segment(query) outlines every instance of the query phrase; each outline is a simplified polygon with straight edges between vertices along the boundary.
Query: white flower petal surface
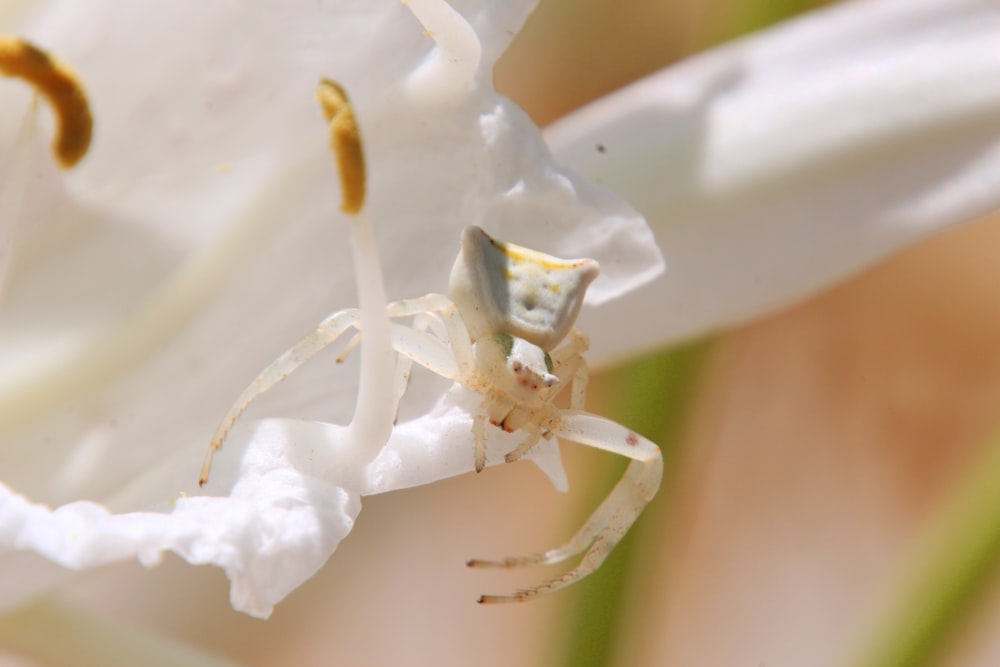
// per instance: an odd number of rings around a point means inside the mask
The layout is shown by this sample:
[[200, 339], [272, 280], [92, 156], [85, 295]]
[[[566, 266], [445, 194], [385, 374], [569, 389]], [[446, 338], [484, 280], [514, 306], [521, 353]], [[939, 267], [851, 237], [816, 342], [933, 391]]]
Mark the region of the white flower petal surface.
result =
[[[46, 579], [60, 581], [58, 574], [44, 569], [44, 560], [75, 570], [89, 569], [127, 558], [137, 558], [148, 567], [159, 563], [164, 551], [172, 551], [193, 564], [212, 564], [224, 569], [232, 582], [231, 601], [235, 609], [266, 618], [275, 604], [317, 572], [349, 532], [361, 508], [361, 496], [426, 484], [472, 470], [470, 407], [478, 397], [465, 390], [450, 391], [426, 417], [400, 424], [380, 454], [366, 469], [356, 470], [341, 464], [350, 457], [344, 427], [322, 422], [272, 419], [239, 427], [228, 444], [228, 464], [217, 469], [212, 488], [230, 487], [224, 496], [179, 496], [158, 511], [113, 513], [101, 504], [88, 501], [71, 502], [54, 509], [29, 501], [0, 483], [0, 542], [8, 552], [6, 560], [23, 578], [5, 584], [6, 604], [37, 591], [23, 580], [24, 572], [39, 567]], [[556, 443], [543, 443], [527, 455], [544, 469], [560, 491], [568, 487]], [[503, 464], [503, 454], [517, 445], [517, 436], [496, 431], [490, 434], [488, 464]], [[37, 562], [24, 562], [27, 553]]]
[[[71, 64], [86, 88], [96, 116], [93, 148], [77, 169], [66, 174], [40, 158], [22, 209], [25, 233], [14, 253], [8, 289], [0, 306], [0, 606], [6, 609], [65, 580], [67, 568], [78, 570], [133, 556], [153, 564], [164, 550], [227, 569], [235, 607], [260, 616], [322, 564], [352, 527], [363, 495], [427, 482], [473, 469], [469, 413], [453, 407], [431, 409], [444, 390], [429, 392], [369, 471], [338, 466], [336, 452], [351, 446], [340, 427], [316, 422], [268, 421], [251, 430], [255, 416], [289, 416], [347, 424], [355, 398], [357, 367], [320, 357], [255, 406], [227, 441], [204, 497], [195, 487], [200, 461], [219, 419], [254, 375], [330, 312], [356, 304], [348, 244], [350, 221], [338, 211], [337, 174], [314, 93], [320, 77], [334, 77], [347, 88], [359, 117], [369, 172], [369, 211], [377, 230], [390, 299], [444, 290], [463, 226], [478, 223], [500, 238], [562, 256], [599, 259], [604, 271], [590, 303], [605, 302], [655, 277], [664, 263], [642, 218], [618, 200], [554, 166], [533, 123], [489, 86], [492, 64], [532, 8], [530, 2], [459, 2], [458, 23], [424, 26], [398, 0], [288, 0], [216, 5], [189, 0], [168, 3], [67, 0], [36, 5], [15, 30]], [[21, 84], [0, 79], [0, 108], [29, 110]], [[536, 459], [559, 486], [566, 487], [557, 450], [543, 448]], [[0, 116], [0, 147], [17, 140], [23, 114]], [[436, 17], [454, 17], [442, 3], [416, 2]], [[42, 114], [37, 153], [44, 158], [49, 129]], [[455, 35], [442, 58], [431, 35]]]
[[315, 573], [351, 528], [360, 508], [360, 496], [292, 466], [283, 440], [263, 436], [246, 452], [238, 481], [226, 497], [179, 497], [170, 512], [134, 512], [114, 515], [105, 506], [89, 501], [75, 501], [54, 509], [32, 503], [0, 484], [0, 542], [9, 550], [28, 552], [73, 570], [96, 567], [125, 558], [137, 558], [147, 566], [158, 564], [164, 550], [171, 550], [193, 564], [214, 564], [224, 569], [232, 582], [232, 605], [236, 608], [258, 616], [269, 616], [272, 606]]
[[569, 116], [546, 131], [557, 157], [590, 179], [621, 194], [648, 217], [668, 262], [668, 272], [633, 298], [610, 304], [598, 318], [623, 323], [618, 328], [600, 327], [597, 318], [587, 319], [597, 358], [623, 354], [708, 333], [789, 304], [858, 271], [900, 247], [955, 224], [966, 222], [1000, 206], [1000, 38], [1000, 6], [991, 0], [876, 0], [840, 4], [670, 67]]

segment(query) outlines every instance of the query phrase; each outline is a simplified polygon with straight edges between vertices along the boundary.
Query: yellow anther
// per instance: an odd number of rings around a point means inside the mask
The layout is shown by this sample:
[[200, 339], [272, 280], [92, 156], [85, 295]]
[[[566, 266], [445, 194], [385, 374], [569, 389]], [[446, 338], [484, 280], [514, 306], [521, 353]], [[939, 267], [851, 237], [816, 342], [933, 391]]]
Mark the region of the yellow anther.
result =
[[317, 89], [317, 98], [329, 123], [330, 135], [330, 146], [337, 158], [343, 197], [341, 210], [352, 215], [360, 212], [364, 205], [366, 189], [366, 174], [363, 150], [359, 131], [353, 109], [343, 88], [332, 80], [322, 79]]
[[86, 154], [92, 137], [93, 119], [82, 85], [68, 67], [44, 51], [19, 37], [0, 35], [0, 73], [6, 76], [23, 79], [35, 88], [51, 105], [57, 118], [57, 133], [52, 145], [53, 152], [59, 164], [64, 168], [71, 168]]

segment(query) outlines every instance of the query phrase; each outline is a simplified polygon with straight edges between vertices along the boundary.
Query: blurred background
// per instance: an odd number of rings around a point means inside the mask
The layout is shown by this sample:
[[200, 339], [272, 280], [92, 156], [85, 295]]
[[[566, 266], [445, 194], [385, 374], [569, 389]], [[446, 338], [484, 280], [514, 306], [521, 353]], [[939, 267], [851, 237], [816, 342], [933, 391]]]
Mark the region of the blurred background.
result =
[[[910, 661], [863, 657], [906, 594], [907, 578], [935, 533], [939, 512], [970, 470], [980, 465], [1000, 416], [1000, 270], [993, 256], [1000, 239], [1000, 220], [985, 220], [931, 240], [802, 305], [731, 331], [594, 374], [587, 408], [626, 424], [662, 445], [667, 466], [665, 486], [600, 572], [565, 592], [523, 605], [476, 606], [479, 593], [506, 593], [556, 571], [496, 572], [467, 570], [466, 558], [529, 554], [558, 544], [576, 528], [622, 473], [624, 461], [585, 448], [563, 445], [571, 492], [559, 495], [531, 463], [505, 466], [420, 488], [368, 499], [354, 531], [318, 575], [277, 607], [272, 619], [264, 623], [231, 611], [224, 573], [170, 559], [156, 571], [128, 563], [99, 572], [62, 591], [63, 601], [193, 644], [244, 665], [406, 665], [410, 666], [673, 665], [689, 667], [790, 667], [863, 664], [983, 666], [1000, 664], [1000, 595], [963, 599], [938, 640], [918, 649]], [[685, 56], [823, 4], [797, 0], [544, 0], [497, 69], [497, 86], [543, 125], [589, 101]], [[991, 577], [982, 573], [963, 595], [990, 589]], [[914, 611], [936, 599], [913, 599]]]

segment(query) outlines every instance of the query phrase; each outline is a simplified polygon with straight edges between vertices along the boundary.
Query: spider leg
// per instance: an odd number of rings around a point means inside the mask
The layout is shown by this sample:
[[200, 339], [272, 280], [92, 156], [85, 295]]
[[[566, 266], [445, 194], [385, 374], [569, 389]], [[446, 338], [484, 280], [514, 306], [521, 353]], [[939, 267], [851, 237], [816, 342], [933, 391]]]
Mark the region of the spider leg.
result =
[[[454, 330], [460, 345], [462, 338], [469, 338], [460, 319], [450, 329], [444, 322], [445, 318], [441, 312], [454, 308], [450, 301], [441, 295], [431, 294], [418, 298], [398, 301], [388, 304], [387, 309], [390, 319], [413, 317], [413, 323], [410, 327], [393, 323], [391, 327], [393, 332], [393, 346], [399, 354], [396, 364], [393, 405], [394, 425], [398, 417], [399, 405], [408, 387], [414, 360], [436, 373], [450, 379], [457, 379], [458, 371], [457, 361], [450, 360], [453, 355], [444, 348], [442, 341], [450, 341], [449, 330]], [[362, 340], [362, 332], [358, 331], [345, 347], [336, 362], [342, 363]], [[425, 335], [430, 329], [431, 335]]]
[[522, 601], [553, 592], [574, 583], [595, 571], [627, 532], [658, 489], [662, 478], [663, 464], [660, 451], [652, 442], [614, 422], [585, 412], [571, 410], [563, 412], [561, 422], [555, 430], [560, 437], [628, 457], [632, 460], [620, 481], [579, 530], [565, 544], [545, 552], [525, 557], [506, 558], [500, 561], [471, 560], [467, 564], [471, 567], [512, 567], [558, 563], [582, 552], [584, 556], [578, 565], [562, 575], [535, 586], [519, 590], [511, 595], [483, 595], [478, 602], [489, 603]]
[[[393, 424], [397, 422], [400, 403], [408, 387], [409, 380], [412, 372], [413, 358], [400, 353], [397, 358], [396, 365], [396, 376], [394, 382], [394, 393]], [[435, 324], [440, 325], [440, 320], [427, 314], [415, 315], [412, 327], [414, 331], [422, 333], [430, 329], [435, 329], [435, 335], [441, 336], [442, 332], [440, 326], [435, 327]]]
[[[394, 302], [387, 304], [387, 313], [390, 318], [397, 318], [414, 317], [414, 328], [422, 332], [431, 329], [436, 336], [443, 340], [447, 340], [447, 331], [439, 317], [431, 317], [432, 311], [419, 309], [418, 304], [436, 295], [428, 295], [422, 298]], [[337, 363], [343, 363], [358, 346], [363, 338], [360, 329], [348, 342], [336, 360]]]
[[473, 417], [472, 431], [474, 442], [474, 462], [476, 473], [482, 472], [485, 467], [486, 459], [485, 427], [486, 416], [484, 412], [480, 410]]
[[570, 410], [584, 410], [586, 391], [589, 378], [589, 370], [585, 360], [582, 355], [589, 347], [589, 341], [588, 337], [576, 330], [572, 330], [568, 341], [551, 353], [555, 373], [561, 380], [557, 394], [564, 387], [562, 378], [568, 376], [571, 388], [570, 397]]
[[517, 447], [509, 452], [505, 456], [505, 463], [511, 463], [518, 460], [535, 446], [540, 440], [542, 436], [541, 431], [530, 433], [519, 443]]
[[224, 417], [213, 436], [199, 476], [199, 487], [207, 482], [214, 453], [220, 449], [232, 426], [238, 418], [257, 397], [283, 380], [291, 373], [325, 348], [334, 343], [348, 328], [358, 326], [361, 312], [357, 309], [349, 309], [332, 314], [324, 319], [317, 327], [280, 356], [260, 373], [254, 381], [244, 390]]
[[[396, 362], [396, 378], [393, 384], [394, 390], [394, 405], [393, 414], [398, 416], [400, 403], [409, 384], [414, 358], [420, 354], [420, 350], [434, 350], [432, 354], [421, 359], [420, 363], [434, 372], [452, 379], [457, 371], [450, 362], [445, 361], [441, 348], [426, 338], [417, 338], [404, 333], [405, 325], [391, 324], [393, 331], [393, 348], [401, 353]], [[440, 340], [447, 340], [448, 334], [439, 314], [429, 309], [437, 305], [438, 295], [430, 294], [420, 298], [391, 302], [387, 307], [389, 317], [396, 318], [413, 317], [413, 324], [410, 328], [418, 334], [422, 334], [429, 330]], [[361, 342], [361, 331], [357, 331], [337, 358], [337, 364], [344, 363]]]
[[585, 406], [586, 390], [589, 380], [589, 369], [586, 363], [581, 356], [581, 362], [574, 371], [571, 381], [570, 409], [577, 410], [583, 410]]
[[[475, 365], [471, 340], [466, 326], [455, 304], [446, 296], [432, 293], [419, 298], [402, 300], [389, 304], [389, 316], [395, 318], [431, 313], [440, 317], [447, 333], [448, 345], [456, 370], [449, 374], [438, 373], [465, 384], [472, 377]], [[413, 359], [437, 373], [437, 370], [426, 365], [418, 358]], [[403, 355], [408, 353], [404, 350], [399, 350]]]
[[344, 363], [352, 352], [357, 348], [361, 341], [361, 334], [359, 330], [347, 343], [341, 353], [336, 359], [336, 364]]
[[[464, 324], [453, 303], [442, 295], [430, 294], [423, 297], [390, 303], [387, 307], [391, 318], [414, 317], [427, 321], [430, 313], [438, 315], [448, 336], [447, 344], [437, 336], [428, 333], [425, 329], [430, 328], [440, 333], [442, 327], [429, 323], [426, 328], [421, 323], [414, 326], [391, 323], [392, 345], [399, 354], [447, 378], [458, 381], [468, 378], [473, 363], [471, 342]], [[347, 329], [360, 327], [360, 310], [349, 309], [329, 315], [316, 328], [264, 369], [252, 383], [244, 390], [224, 417], [212, 438], [199, 478], [199, 487], [207, 482], [214, 455], [221, 447], [234, 423], [255, 399], [276, 385], [318, 353], [338, 340]], [[395, 409], [405, 390], [409, 375], [409, 362], [404, 362], [401, 370], [398, 366], [394, 389]], [[360, 332], [348, 343], [337, 361], [342, 361], [361, 341]]]
[[[391, 323], [393, 348], [401, 355], [448, 379], [462, 382], [470, 377], [473, 365], [472, 346], [467, 330], [453, 303], [446, 296], [431, 293], [421, 297], [392, 302], [387, 305], [387, 315], [393, 319], [414, 317], [413, 325]], [[348, 343], [337, 361], [342, 363], [361, 341], [363, 332], [359, 331]], [[409, 375], [400, 371], [399, 375]]]

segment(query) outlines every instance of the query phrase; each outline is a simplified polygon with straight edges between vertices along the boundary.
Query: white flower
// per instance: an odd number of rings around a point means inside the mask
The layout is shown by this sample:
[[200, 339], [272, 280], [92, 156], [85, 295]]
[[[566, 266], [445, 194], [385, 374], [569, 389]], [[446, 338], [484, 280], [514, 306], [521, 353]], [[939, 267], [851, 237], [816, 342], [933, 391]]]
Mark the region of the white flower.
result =
[[[50, 566], [39, 577], [22, 574], [47, 562], [78, 570], [133, 556], [150, 565], [169, 549], [192, 561], [226, 567], [236, 607], [259, 616], [313, 573], [351, 528], [363, 494], [428, 482], [471, 469], [468, 415], [457, 408], [402, 424], [373, 471], [348, 464], [359, 448], [379, 452], [382, 442], [346, 442], [336, 426], [318, 434], [340, 446], [316, 452], [308, 475], [292, 459], [309, 445], [286, 446], [295, 423], [265, 423], [244, 454], [253, 425], [233, 433], [208, 490], [216, 496], [196, 496], [197, 467], [218, 420], [255, 372], [331, 311], [356, 304], [347, 245], [350, 219], [338, 212], [337, 175], [314, 92], [320, 77], [335, 76], [350, 92], [362, 127], [370, 173], [368, 207], [381, 240], [390, 297], [413, 296], [444, 288], [462, 227], [478, 223], [499, 236], [568, 256], [591, 256], [601, 261], [605, 274], [589, 295], [594, 304], [616, 297], [662, 270], [662, 261], [644, 221], [624, 204], [562, 173], [548, 159], [536, 127], [488, 84], [493, 62], [529, 12], [529, 3], [470, 3], [459, 16], [442, 2], [411, 2], [427, 29], [399, 2], [263, 2], [226, 8], [190, 3], [51, 2], [20, 33], [72, 65], [88, 92], [96, 125], [92, 150], [75, 170], [64, 175], [50, 164], [45, 136], [35, 136], [30, 160], [6, 173], [7, 185], [39, 169], [19, 209], [18, 238], [0, 318], [0, 470], [0, 544], [5, 608], [58, 582]], [[357, 385], [349, 370], [316, 364], [256, 415], [309, 414], [344, 424]], [[24, 88], [4, 81], [2, 105], [31, 113]], [[24, 141], [23, 118], [8, 113], [2, 120], [4, 141]], [[549, 470], [559, 479], [558, 457], [549, 452]]]
[[[600, 359], [701, 332], [776, 307], [924, 234], [997, 205], [1000, 173], [991, 161], [997, 85], [984, 74], [995, 13], [986, 2], [884, 0], [839, 9], [701, 57], [587, 111], [552, 135], [566, 161], [634, 200], [654, 221], [670, 270], [637, 298], [613, 299], [657, 276], [662, 267], [651, 235], [624, 205], [553, 167], [531, 123], [489, 87], [490, 67], [528, 12], [528, 2], [463, 3], [461, 20], [436, 3], [410, 2], [444, 46], [439, 48], [405, 7], [395, 2], [260, 2], [234, 10], [196, 2], [130, 3], [66, 0], [37, 9], [17, 30], [76, 67], [93, 101], [97, 126], [93, 150], [77, 170], [65, 176], [48, 165], [41, 136], [30, 164], [42, 172], [26, 195], [9, 285], [0, 308], [0, 546], [0, 604], [9, 607], [58, 583], [66, 571], [131, 557], [154, 564], [164, 549], [227, 568], [236, 607], [260, 616], [323, 563], [351, 528], [363, 495], [428, 482], [472, 469], [468, 411], [457, 403], [427, 401], [396, 429], [376, 460], [364, 469], [340, 465], [361, 443], [345, 442], [337, 424], [349, 421], [356, 385], [348, 370], [318, 363], [305, 369], [240, 423], [218, 461], [209, 496], [194, 496], [197, 467], [215, 424], [252, 375], [330, 311], [355, 305], [346, 246], [346, 219], [337, 212], [336, 177], [312, 94], [319, 77], [333, 76], [350, 91], [360, 118], [371, 174], [369, 206], [380, 240], [390, 299], [443, 290], [461, 226], [479, 223], [500, 237], [561, 255], [595, 257], [604, 269], [582, 321]], [[25, 91], [4, 80], [0, 95], [2, 108], [28, 108]], [[0, 117], [0, 142], [14, 140], [23, 118]], [[289, 414], [324, 420], [251, 422], [252, 417]], [[560, 481], [556, 453], [542, 451], [547, 472]]]

